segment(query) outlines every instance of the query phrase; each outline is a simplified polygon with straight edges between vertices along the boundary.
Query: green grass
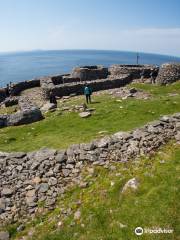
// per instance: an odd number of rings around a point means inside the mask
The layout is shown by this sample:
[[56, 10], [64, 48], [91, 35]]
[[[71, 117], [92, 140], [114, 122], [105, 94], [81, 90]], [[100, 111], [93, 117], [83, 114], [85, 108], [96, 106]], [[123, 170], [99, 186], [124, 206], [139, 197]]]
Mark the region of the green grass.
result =
[[[148, 122], [158, 118], [162, 115], [167, 114], [171, 114], [176, 112], [180, 112], [180, 95], [171, 97], [166, 94], [171, 93], [180, 93], [180, 83], [178, 83], [165, 87], [140, 84], [133, 84], [130, 86], [137, 86], [144, 89], [152, 94], [152, 98], [149, 100], [143, 100], [129, 99], [118, 102], [109, 95], [94, 95], [93, 99], [95, 103], [89, 106], [96, 109], [92, 116], [87, 119], [83, 119], [78, 116], [78, 113], [70, 112], [61, 113], [61, 111], [48, 114], [45, 120], [24, 126], [11, 127], [0, 129], [0, 151], [26, 151], [35, 150], [43, 147], [47, 147], [61, 149], [68, 147], [71, 144], [85, 142], [89, 141], [100, 136], [99, 132], [103, 131], [107, 131], [107, 134], [111, 134], [121, 130], [125, 131], [130, 130], [143, 125]], [[84, 97], [79, 97], [68, 100], [63, 106], [75, 105], [84, 102]], [[121, 110], [120, 106], [124, 107]]]
[[[179, 199], [180, 195], [179, 186], [179, 172], [180, 146], [172, 143], [169, 143], [156, 154], [150, 158], [145, 158], [127, 163], [113, 163], [117, 167], [114, 171], [100, 167], [96, 167], [94, 173], [91, 177], [84, 170], [84, 179], [89, 182], [89, 187], [82, 189], [75, 187], [65, 194], [63, 198], [59, 199], [58, 205], [56, 209], [50, 213], [41, 216], [26, 226], [26, 229], [21, 233], [14, 233], [14, 237], [26, 236], [30, 231], [34, 231], [33, 237], [26, 239], [37, 240], [129, 240], [141, 239], [145, 240], [178, 239], [180, 232], [180, 228], [178, 220], [180, 208]], [[138, 226], [149, 228], [157, 227], [173, 229], [174, 234], [145, 234], [139, 237], [134, 234], [134, 229]], [[140, 183], [139, 189], [135, 192], [130, 191], [123, 195], [121, 192], [123, 186], [131, 177], [136, 177]], [[72, 213], [65, 218], [61, 213], [61, 208], [67, 209], [71, 208]], [[79, 208], [81, 212], [81, 220], [75, 221], [73, 217], [75, 211]], [[60, 228], [56, 227], [59, 220], [63, 223]], [[82, 205], [78, 206], [77, 203], [80, 199]], [[122, 229], [122, 223], [124, 226]], [[113, 181], [114, 185], [111, 184]]]

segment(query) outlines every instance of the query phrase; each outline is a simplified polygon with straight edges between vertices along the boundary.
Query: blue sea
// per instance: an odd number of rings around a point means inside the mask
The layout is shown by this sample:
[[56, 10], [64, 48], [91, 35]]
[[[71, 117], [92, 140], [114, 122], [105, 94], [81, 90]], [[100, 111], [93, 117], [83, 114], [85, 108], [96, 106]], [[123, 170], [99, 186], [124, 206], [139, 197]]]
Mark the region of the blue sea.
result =
[[[4, 86], [11, 81], [12, 82], [17, 82], [25, 80], [29, 80], [35, 78], [43, 76], [59, 74], [67, 73], [71, 72], [72, 68], [76, 66], [91, 65], [101, 64], [107, 66], [114, 64], [136, 64], [136, 59], [137, 53], [133, 52], [117, 51], [88, 50], [50, 50], [48, 51], [35, 51], [27, 52], [5, 53], [0, 53], [0, 87]], [[160, 65], [166, 62], [180, 62], [180, 58], [170, 56], [154, 54], [139, 53], [139, 64], [153, 64]]]

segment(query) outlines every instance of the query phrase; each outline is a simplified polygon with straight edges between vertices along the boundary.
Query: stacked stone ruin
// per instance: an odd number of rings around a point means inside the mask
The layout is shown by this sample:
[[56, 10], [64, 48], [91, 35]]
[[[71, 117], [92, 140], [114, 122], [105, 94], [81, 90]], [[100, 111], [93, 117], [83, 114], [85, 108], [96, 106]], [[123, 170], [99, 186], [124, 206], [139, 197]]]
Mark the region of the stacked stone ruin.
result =
[[[160, 84], [166, 84], [171, 83], [180, 79], [180, 64], [175, 63], [173, 64], [163, 64], [160, 69], [158, 74], [158, 67], [154, 65], [113, 65], [108, 68], [101, 66], [88, 66], [78, 67], [74, 68], [71, 74], [58, 75], [45, 77], [28, 81], [21, 82], [14, 84], [11, 89], [11, 97], [6, 99], [6, 88], [0, 89], [0, 101], [4, 106], [8, 106], [19, 103], [19, 96], [22, 91], [28, 89], [35, 87], [41, 87], [42, 93], [42, 97], [44, 101], [48, 101], [50, 93], [51, 92], [56, 96], [60, 97], [72, 95], [78, 95], [83, 94], [83, 90], [86, 83], [91, 86], [94, 92], [102, 90], [117, 88], [122, 87], [131, 82], [135, 79], [140, 79], [142, 71], [145, 78], [150, 78], [150, 74], [153, 70], [157, 75], [156, 82]], [[37, 106], [32, 106], [29, 100], [24, 99], [24, 100], [28, 106], [28, 103], [31, 107], [25, 109], [21, 107], [19, 112], [9, 115], [0, 115], [0, 127], [15, 125], [25, 124], [40, 120], [43, 118], [41, 112]]]
[[140, 74], [144, 69], [145, 77], [149, 77], [152, 70], [157, 70], [157, 66], [151, 65], [113, 65], [109, 68], [105, 68], [102, 66], [90, 66], [78, 67], [74, 68], [71, 75], [65, 76], [66, 77], [60, 76], [67, 80], [61, 82], [63, 83], [57, 84], [54, 83], [56, 77], [52, 78], [53, 77], [47, 78], [41, 78], [41, 86], [43, 90], [43, 94], [45, 99], [49, 99], [49, 93], [52, 91], [56, 96], [60, 97], [69, 95], [75, 93], [76, 95], [83, 94], [83, 90], [85, 83], [91, 86], [95, 92], [97, 91], [115, 88], [121, 87], [131, 82], [135, 78], [140, 78]]
[[114, 76], [119, 76], [125, 74], [131, 74], [131, 77], [139, 79], [142, 72], [143, 71], [144, 73], [144, 77], [149, 79], [151, 71], [156, 71], [158, 74], [158, 67], [155, 65], [124, 65], [114, 64], [116, 65], [112, 65], [109, 69], [109, 72], [111, 76], [116, 77]]
[[180, 80], [180, 63], [165, 63], [167, 64], [163, 64], [160, 68], [158, 76], [156, 80], [156, 82], [162, 85], [170, 84], [178, 80]]
[[13, 222], [31, 217], [38, 213], [43, 205], [43, 210], [55, 208], [57, 198], [67, 190], [69, 185], [77, 184], [81, 187], [87, 186], [81, 175], [82, 170], [87, 166], [92, 167], [95, 165], [106, 166], [110, 166], [112, 162], [123, 162], [132, 161], [137, 158], [151, 154], [169, 140], [176, 138], [180, 143], [180, 112], [174, 115], [161, 117], [159, 121], [155, 121], [131, 132], [118, 132], [112, 135], [91, 142], [74, 145], [65, 150], [43, 149], [29, 153], [17, 152], [8, 153], [4, 152], [0, 152], [0, 224], [4, 225], [8, 222]]
[[74, 68], [71, 74], [72, 77], [80, 79], [80, 81], [88, 81], [98, 79], [106, 79], [108, 75], [108, 68], [106, 68], [102, 66], [85, 66], [81, 67], [78, 67]]

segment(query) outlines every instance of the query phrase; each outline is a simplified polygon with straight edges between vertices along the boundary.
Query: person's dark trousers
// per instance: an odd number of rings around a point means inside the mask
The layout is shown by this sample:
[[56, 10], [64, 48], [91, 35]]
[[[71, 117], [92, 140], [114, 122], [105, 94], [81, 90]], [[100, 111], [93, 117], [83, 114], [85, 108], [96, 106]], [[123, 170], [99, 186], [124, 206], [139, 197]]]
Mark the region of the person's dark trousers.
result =
[[87, 94], [89, 95], [86, 95], [86, 103], [91, 103], [91, 95]]

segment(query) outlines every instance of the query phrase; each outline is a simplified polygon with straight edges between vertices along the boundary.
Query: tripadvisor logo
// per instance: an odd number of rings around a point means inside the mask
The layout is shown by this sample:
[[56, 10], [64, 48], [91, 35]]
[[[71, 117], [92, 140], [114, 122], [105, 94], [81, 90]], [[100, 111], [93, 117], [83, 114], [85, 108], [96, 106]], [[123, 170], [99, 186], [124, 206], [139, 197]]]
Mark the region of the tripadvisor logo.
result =
[[144, 230], [142, 227], [136, 227], [134, 233], [135, 231], [135, 234], [139, 236], [143, 234], [168, 234], [173, 233], [174, 230], [172, 229], [166, 228], [154, 227], [150, 229], [151, 228], [146, 228], [145, 226]]
[[142, 233], [144, 232], [142, 227], [136, 227], [135, 230], [135, 234], [140, 236], [140, 235], [144, 234]]

